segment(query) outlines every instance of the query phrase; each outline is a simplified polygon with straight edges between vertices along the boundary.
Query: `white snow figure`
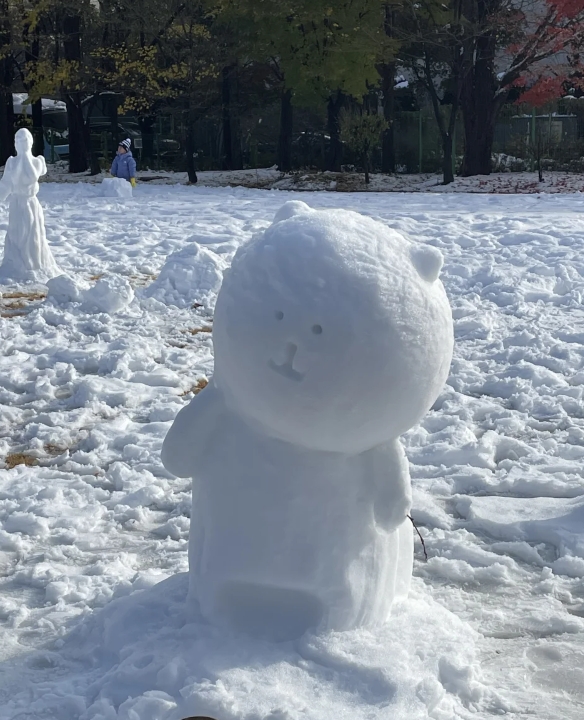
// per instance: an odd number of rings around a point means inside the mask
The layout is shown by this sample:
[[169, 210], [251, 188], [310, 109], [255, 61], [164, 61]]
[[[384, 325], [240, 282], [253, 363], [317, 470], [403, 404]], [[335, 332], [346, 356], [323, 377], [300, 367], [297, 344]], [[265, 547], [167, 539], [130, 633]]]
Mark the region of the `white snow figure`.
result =
[[337, 630], [377, 626], [387, 620], [393, 601], [407, 596], [413, 564], [413, 529], [407, 517], [412, 502], [408, 463], [398, 437], [418, 422], [434, 403], [447, 377], [454, 347], [450, 304], [438, 276], [443, 262], [441, 252], [429, 246], [417, 246], [377, 221], [343, 209], [316, 211], [297, 200], [282, 206], [270, 228], [239, 250], [218, 294], [214, 323], [215, 373], [209, 385], [178, 415], [163, 444], [162, 457], [165, 467], [177, 476], [194, 478], [189, 553], [189, 602], [211, 622], [275, 640], [296, 638], [308, 629]]
[[27, 129], [19, 129], [14, 137], [17, 156], [8, 158], [0, 184], [0, 202], [9, 198], [9, 209], [8, 228], [5, 239], [3, 260], [0, 269], [0, 280], [43, 282], [62, 273], [56, 264], [46, 239], [43, 210], [36, 196], [39, 190], [38, 179], [47, 172], [43, 156], [36, 157], [32, 155], [33, 137]]

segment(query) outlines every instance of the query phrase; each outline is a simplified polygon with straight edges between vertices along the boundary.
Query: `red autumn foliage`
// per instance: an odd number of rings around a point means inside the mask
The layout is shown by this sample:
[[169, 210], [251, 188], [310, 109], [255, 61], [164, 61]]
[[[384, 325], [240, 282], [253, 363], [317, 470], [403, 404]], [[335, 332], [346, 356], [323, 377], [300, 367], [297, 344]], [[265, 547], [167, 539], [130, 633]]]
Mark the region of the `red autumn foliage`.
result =
[[514, 56], [509, 79], [512, 86], [526, 89], [520, 96], [520, 102], [526, 102], [537, 107], [576, 90], [584, 90], [584, 65], [579, 52], [584, 50], [584, 0], [544, 0], [539, 11], [527, 22], [530, 32], [510, 49]]

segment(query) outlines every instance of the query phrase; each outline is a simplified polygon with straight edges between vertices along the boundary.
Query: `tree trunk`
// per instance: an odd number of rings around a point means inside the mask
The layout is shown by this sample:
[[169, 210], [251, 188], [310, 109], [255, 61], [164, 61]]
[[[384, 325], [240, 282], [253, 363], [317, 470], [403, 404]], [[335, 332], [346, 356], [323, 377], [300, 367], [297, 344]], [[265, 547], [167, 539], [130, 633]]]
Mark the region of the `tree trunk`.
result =
[[236, 170], [243, 169], [243, 160], [241, 148], [237, 102], [237, 63], [222, 68], [222, 87], [223, 145], [223, 170]]
[[8, 0], [0, 0], [0, 166], [4, 165], [9, 157], [14, 154], [14, 118], [12, 92], [13, 73], [14, 67], [13, 58], [9, 48], [11, 41], [11, 32], [8, 15]]
[[487, 175], [491, 173], [491, 160], [495, 121], [500, 106], [496, 97], [495, 59], [496, 38], [492, 32], [486, 32], [474, 40], [474, 47], [466, 45], [465, 54], [473, 58], [472, 65], [464, 75], [461, 98], [465, 137], [465, 146], [462, 170], [462, 175], [466, 177], [476, 175]]
[[90, 110], [88, 109], [86, 118], [84, 118], [83, 109], [81, 107], [81, 115], [83, 122], [83, 136], [85, 147], [89, 162], [90, 175], [94, 176], [102, 172], [97, 154], [92, 146], [91, 141], [90, 116]]
[[344, 103], [344, 98], [343, 93], [339, 90], [335, 95], [329, 97], [327, 108], [327, 129], [330, 139], [329, 151], [326, 164], [326, 170], [337, 172], [341, 171], [342, 157], [342, 144], [340, 136], [340, 113]]
[[281, 103], [280, 126], [278, 148], [278, 169], [282, 172], [290, 172], [292, 168], [292, 143], [293, 121], [292, 90], [288, 89], [284, 89], [282, 93]]
[[443, 185], [448, 185], [454, 181], [453, 164], [453, 139], [451, 133], [447, 133], [442, 136], [443, 160]]
[[395, 149], [394, 119], [395, 115], [394, 103], [395, 63], [382, 66], [383, 111], [385, 120], [389, 123], [382, 136], [382, 150], [381, 171], [384, 173], [395, 173], [396, 164]]
[[[40, 98], [31, 105], [32, 123], [33, 147], [32, 151], [35, 156], [44, 155], [44, 133], [43, 122], [42, 101]], [[39, 33], [36, 29], [30, 37], [30, 27], [26, 24], [24, 34], [24, 42], [26, 46], [25, 55], [25, 61], [27, 65], [31, 65], [37, 62], [39, 57], [40, 48]], [[26, 87], [29, 97], [34, 86], [30, 83]]]
[[364, 169], [365, 177], [365, 183], [367, 186], [370, 182], [370, 176], [369, 171], [370, 165], [369, 152], [365, 152], [363, 158]]
[[195, 133], [196, 113], [191, 101], [187, 116], [186, 139], [186, 164], [189, 183], [197, 184], [198, 180], [196, 169], [196, 146]]
[[141, 154], [142, 158], [142, 168], [149, 167], [153, 163], [154, 155], [154, 126], [157, 119], [153, 116], [145, 116], [139, 118], [139, 125], [142, 137], [142, 141], [143, 145]]
[[[396, 62], [382, 63], [379, 69], [381, 80], [381, 87], [383, 94], [383, 105], [384, 117], [388, 124], [387, 129], [383, 132], [382, 141], [381, 173], [395, 173], [395, 143], [394, 128], [395, 106], [395, 84]], [[395, 6], [385, 2], [384, 7], [384, 32], [387, 37], [393, 37], [394, 18]]]
[[9, 157], [15, 154], [14, 141], [14, 124], [13, 101], [11, 92], [0, 90], [0, 166], [4, 165]]
[[490, 108], [486, 108], [480, 100], [476, 105], [482, 105], [485, 114], [481, 116], [481, 110], [463, 105], [463, 114], [465, 137], [465, 145], [462, 169], [462, 176], [467, 177], [477, 175], [489, 175], [491, 171], [491, 161], [495, 119]]
[[45, 142], [44, 139], [44, 132], [42, 106], [42, 100], [40, 99], [32, 103], [32, 117], [33, 153], [36, 156], [40, 156], [44, 155]]
[[[107, 109], [110, 122], [110, 130], [114, 147], [111, 148], [111, 152], [115, 152], [117, 149], [117, 143], [124, 138], [120, 138], [120, 133], [118, 121], [118, 101], [115, 99], [107, 103]], [[86, 122], [90, 122], [90, 115], [89, 112], [86, 118]]]
[[86, 146], [85, 125], [81, 103], [81, 98], [79, 92], [72, 95], [67, 95], [65, 98], [67, 112], [68, 128], [69, 152], [69, 173], [78, 173], [86, 171], [89, 167], [87, 157]]
[[[69, 140], [69, 172], [74, 173], [85, 172], [88, 168], [88, 148], [86, 144], [86, 134], [82, 106], [82, 97], [80, 91], [64, 95], [67, 109]], [[81, 62], [81, 20], [79, 15], [73, 15], [63, 18], [63, 52], [66, 61]]]

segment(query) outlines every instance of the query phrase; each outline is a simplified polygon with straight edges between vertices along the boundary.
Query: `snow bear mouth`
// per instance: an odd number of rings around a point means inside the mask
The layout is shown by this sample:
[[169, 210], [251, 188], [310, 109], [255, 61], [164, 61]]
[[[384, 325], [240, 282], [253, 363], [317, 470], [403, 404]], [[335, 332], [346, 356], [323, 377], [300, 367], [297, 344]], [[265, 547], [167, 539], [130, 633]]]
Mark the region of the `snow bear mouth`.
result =
[[304, 378], [304, 374], [294, 369], [293, 362], [295, 356], [298, 349], [296, 344], [289, 342], [288, 341], [285, 352], [286, 358], [284, 362], [280, 364], [276, 363], [273, 359], [269, 360], [268, 365], [273, 371], [288, 379], [299, 382]]

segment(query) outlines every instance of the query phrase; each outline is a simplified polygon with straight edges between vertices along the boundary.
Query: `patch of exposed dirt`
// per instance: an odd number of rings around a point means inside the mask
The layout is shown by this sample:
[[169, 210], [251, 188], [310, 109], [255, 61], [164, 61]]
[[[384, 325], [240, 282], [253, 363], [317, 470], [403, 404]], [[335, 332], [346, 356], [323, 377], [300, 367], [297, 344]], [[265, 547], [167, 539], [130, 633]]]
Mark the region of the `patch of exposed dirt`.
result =
[[5, 458], [5, 464], [7, 469], [10, 470], [14, 468], [19, 465], [34, 466], [38, 464], [38, 460], [31, 456], [24, 453], [9, 453]]
[[204, 389], [208, 384], [208, 380], [205, 378], [200, 378], [195, 385], [181, 393], [180, 394], [181, 397], [191, 394], [196, 395]]
[[45, 300], [47, 293], [40, 291], [12, 291], [3, 293], [0, 299], [0, 317], [9, 318], [26, 315], [31, 308], [36, 304]]
[[199, 334], [202, 333], [212, 333], [212, 327], [210, 326], [201, 326], [203, 327], [196, 328], [192, 328], [184, 330], [183, 332], [188, 333], [194, 336]]

